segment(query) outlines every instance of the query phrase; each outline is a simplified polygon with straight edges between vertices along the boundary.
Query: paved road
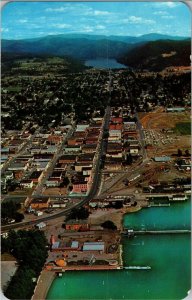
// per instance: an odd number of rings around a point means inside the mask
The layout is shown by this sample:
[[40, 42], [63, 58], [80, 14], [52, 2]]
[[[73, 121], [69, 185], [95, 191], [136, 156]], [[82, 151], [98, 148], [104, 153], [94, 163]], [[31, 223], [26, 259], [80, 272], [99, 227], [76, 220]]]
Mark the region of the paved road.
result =
[[145, 136], [143, 130], [143, 128], [138, 116], [138, 114], [136, 111], [135, 116], [137, 119], [137, 126], [140, 136], [140, 140], [142, 148], [143, 158], [144, 162], [147, 158], [147, 152], [145, 148]]

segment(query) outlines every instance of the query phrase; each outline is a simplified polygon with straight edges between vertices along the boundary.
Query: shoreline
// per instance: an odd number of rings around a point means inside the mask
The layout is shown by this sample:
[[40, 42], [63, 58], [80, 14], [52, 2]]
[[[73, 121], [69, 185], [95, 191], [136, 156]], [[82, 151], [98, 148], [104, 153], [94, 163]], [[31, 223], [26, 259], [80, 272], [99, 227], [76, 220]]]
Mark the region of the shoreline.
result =
[[32, 300], [46, 300], [46, 297], [51, 286], [53, 282], [56, 277], [56, 273], [51, 271], [46, 271], [48, 270], [43, 269], [38, 279], [37, 284], [35, 288], [34, 293], [31, 299]]

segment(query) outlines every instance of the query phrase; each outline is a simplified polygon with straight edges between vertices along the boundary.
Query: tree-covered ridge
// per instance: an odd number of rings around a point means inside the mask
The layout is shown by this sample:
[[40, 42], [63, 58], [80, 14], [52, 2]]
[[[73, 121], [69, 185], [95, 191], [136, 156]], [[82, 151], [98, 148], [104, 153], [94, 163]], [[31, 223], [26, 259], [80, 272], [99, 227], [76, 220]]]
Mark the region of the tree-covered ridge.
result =
[[46, 259], [47, 255], [47, 247], [46, 249], [47, 242], [44, 233], [38, 230], [32, 230], [28, 231], [22, 230], [16, 231], [10, 231], [7, 238], [2, 238], [1, 243], [1, 252], [4, 253], [8, 252], [14, 256], [19, 263], [19, 267], [17, 271], [13, 277], [12, 277], [8, 287], [5, 292], [5, 296], [9, 299], [31, 299], [34, 290], [35, 284], [33, 281], [33, 278], [38, 278]]
[[146, 69], [154, 71], [161, 71], [167, 67], [174, 66], [190, 66], [190, 59], [191, 43], [190, 39], [185, 39], [187, 40], [180, 41], [166, 40], [152, 41], [145, 44], [137, 47], [133, 50], [128, 52], [119, 59], [119, 62], [131, 67], [139, 69]]

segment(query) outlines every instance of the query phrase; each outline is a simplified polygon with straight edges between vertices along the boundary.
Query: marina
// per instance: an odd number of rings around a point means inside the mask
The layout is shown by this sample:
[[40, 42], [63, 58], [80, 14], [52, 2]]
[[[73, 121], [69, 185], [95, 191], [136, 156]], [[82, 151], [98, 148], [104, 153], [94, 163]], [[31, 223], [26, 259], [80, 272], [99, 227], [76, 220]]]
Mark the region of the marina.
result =
[[[123, 265], [115, 270], [89, 271], [84, 272], [82, 271], [76, 272], [74, 271], [66, 272], [62, 278], [57, 277], [50, 288], [46, 298], [47, 300], [90, 299], [153, 299], [162, 298], [179, 300], [185, 298], [190, 287], [190, 208], [191, 203], [188, 201], [180, 204], [171, 204], [171, 207], [153, 207], [149, 209], [145, 209], [133, 214], [128, 214], [124, 216], [124, 228], [139, 228], [133, 230], [143, 232], [142, 228], [148, 228], [148, 231], [152, 232], [155, 225], [157, 228], [157, 220], [161, 223], [165, 223], [166, 227], [165, 230], [157, 230], [158, 234], [158, 248], [156, 240], [155, 233], [134, 235], [130, 239], [122, 234], [122, 246], [121, 253]], [[186, 275], [179, 278], [180, 284], [175, 285], [181, 270]], [[172, 225], [174, 222], [178, 224], [177, 228], [184, 228], [179, 230], [175, 229]], [[118, 288], [111, 289], [118, 283]], [[170, 219], [166, 218], [169, 213]], [[166, 235], [161, 233], [166, 231]], [[168, 264], [172, 267], [167, 268]], [[73, 282], [73, 289], [71, 283], [71, 282]], [[90, 286], [89, 290], [86, 286]], [[182, 249], [185, 249], [184, 254]]]

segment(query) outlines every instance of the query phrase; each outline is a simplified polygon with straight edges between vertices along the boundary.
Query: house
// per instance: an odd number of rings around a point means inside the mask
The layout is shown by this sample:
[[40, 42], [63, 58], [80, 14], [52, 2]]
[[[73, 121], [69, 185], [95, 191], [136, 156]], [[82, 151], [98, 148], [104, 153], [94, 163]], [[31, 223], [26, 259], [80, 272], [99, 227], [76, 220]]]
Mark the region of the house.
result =
[[61, 164], [74, 164], [76, 161], [76, 157], [78, 156], [74, 155], [62, 155], [64, 156], [60, 157], [59, 162]]
[[86, 220], [71, 220], [67, 221], [65, 225], [67, 231], [68, 230], [82, 231], [86, 231], [90, 229], [90, 225], [88, 224], [88, 220], [84, 219]]
[[63, 139], [62, 136], [52, 134], [50, 135], [49, 136], [47, 140], [50, 144], [59, 144], [62, 140]]
[[98, 137], [89, 137], [91, 138], [87, 138], [85, 141], [86, 146], [88, 144], [94, 144], [98, 142]]
[[121, 169], [122, 163], [122, 158], [116, 157], [106, 157], [105, 162], [105, 166], [103, 167], [107, 170], [117, 170]]
[[78, 157], [77, 162], [86, 163], [92, 163], [93, 159], [95, 154], [94, 153], [90, 153], [88, 154], [82, 154]]
[[123, 125], [121, 124], [110, 124], [109, 126], [109, 130], [122, 130]]
[[86, 144], [82, 146], [82, 153], [95, 153], [96, 152], [97, 144], [98, 143], [94, 143], [90, 144]]
[[88, 189], [88, 185], [86, 181], [80, 180], [78, 181], [73, 184], [73, 188], [72, 192], [75, 193], [86, 193]]
[[83, 138], [84, 139], [85, 138], [87, 133], [84, 131], [75, 131], [73, 135], [74, 138]]
[[79, 145], [70, 145], [66, 147], [65, 146], [64, 150], [66, 154], [71, 153], [76, 153], [81, 151], [81, 146]]
[[72, 192], [75, 193], [86, 193], [90, 189], [92, 181], [92, 176], [86, 176], [80, 175], [76, 175], [73, 179], [73, 188]]
[[50, 201], [49, 197], [44, 197], [46, 198], [33, 198], [30, 203], [31, 208], [34, 209], [47, 209], [50, 205]]

